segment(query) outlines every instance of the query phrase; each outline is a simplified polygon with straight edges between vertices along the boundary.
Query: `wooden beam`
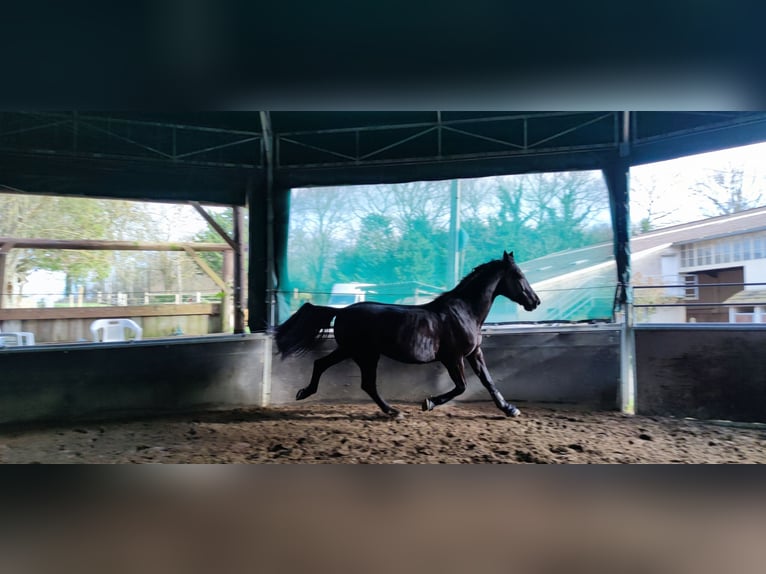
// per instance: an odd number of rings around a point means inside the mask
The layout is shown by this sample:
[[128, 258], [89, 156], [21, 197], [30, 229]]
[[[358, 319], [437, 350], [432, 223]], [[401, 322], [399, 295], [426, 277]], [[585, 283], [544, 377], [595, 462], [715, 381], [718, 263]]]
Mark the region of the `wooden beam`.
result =
[[13, 243], [0, 240], [0, 310], [5, 306], [5, 301], [6, 297], [10, 297], [12, 293], [6, 289], [6, 273], [7, 255], [10, 250], [14, 247]]
[[234, 333], [240, 334], [245, 332], [245, 314], [244, 293], [246, 292], [244, 262], [244, 239], [243, 235], [244, 221], [244, 216], [242, 208], [236, 206], [233, 208], [234, 240], [238, 247], [234, 251], [234, 291], [233, 295], [234, 313]]
[[13, 248], [82, 250], [150, 251], [184, 251], [188, 246], [196, 251], [215, 252], [221, 252], [231, 248], [227, 245], [219, 243], [185, 243], [125, 241], [95, 240], [64, 240], [0, 237], [0, 245], [11, 243]]
[[218, 243], [171, 243], [128, 241], [90, 240], [62, 240], [0, 237], [0, 244], [7, 243], [13, 243], [12, 248], [81, 250], [106, 250], [129, 251], [184, 251], [188, 246], [197, 251], [214, 252], [221, 252], [231, 248], [227, 245]]
[[190, 247], [184, 249], [200, 268], [221, 288], [224, 294], [228, 294], [229, 288], [226, 284], [210, 266]]
[[0, 310], [5, 306], [5, 300], [7, 295], [9, 295], [6, 286], [5, 278], [6, 272], [6, 264], [7, 254], [1, 251], [0, 252]]
[[234, 260], [235, 258], [233, 250], [227, 250], [223, 255], [222, 273], [224, 282], [228, 285], [233, 287], [232, 292], [227, 292], [222, 301], [221, 318], [222, 332], [233, 332], [234, 328], [234, 313], [233, 292], [237, 289], [234, 280]]
[[197, 201], [191, 201], [189, 202], [206, 221], [226, 242], [236, 252], [240, 247], [237, 243], [215, 220]]
[[[243, 299], [245, 288], [243, 284], [244, 275], [243, 266], [244, 244], [242, 230], [244, 225], [242, 209], [238, 206], [233, 206], [233, 237], [229, 235], [207, 211], [196, 201], [189, 202], [206, 221], [228, 244], [232, 250], [225, 253], [226, 258], [233, 252], [234, 258], [233, 304], [234, 308], [234, 319], [233, 332], [240, 334], [245, 332], [245, 317]], [[216, 282], [216, 277], [211, 275], [212, 271], [202, 267], [201, 261], [190, 253], [207, 274]], [[224, 326], [228, 320], [228, 311], [224, 311]], [[226, 274], [224, 272], [224, 284], [228, 286]], [[223, 289], [228, 298], [230, 289]], [[229, 330], [225, 325], [224, 330]], [[226, 261], [224, 267], [226, 268]]]
[[184, 304], [165, 304], [98, 307], [67, 307], [45, 308], [16, 308], [0, 310], [0, 320], [32, 320], [55, 319], [79, 319], [147, 317], [187, 315], [219, 315], [221, 306], [219, 303], [188, 303]]

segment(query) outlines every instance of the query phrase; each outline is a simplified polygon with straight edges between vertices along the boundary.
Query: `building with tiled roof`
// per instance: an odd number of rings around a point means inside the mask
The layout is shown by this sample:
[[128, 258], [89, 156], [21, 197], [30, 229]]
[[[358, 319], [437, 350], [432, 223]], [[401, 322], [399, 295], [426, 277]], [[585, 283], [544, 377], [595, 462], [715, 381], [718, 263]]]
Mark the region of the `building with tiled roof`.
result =
[[[635, 288], [636, 320], [640, 322], [766, 322], [766, 207], [763, 207], [660, 229], [634, 236], [631, 240], [632, 282]], [[589, 247], [564, 251], [526, 262], [522, 265], [528, 278], [545, 304], [531, 314], [519, 315], [517, 320], [565, 322], [611, 319], [616, 278], [612, 243], [603, 243]]]

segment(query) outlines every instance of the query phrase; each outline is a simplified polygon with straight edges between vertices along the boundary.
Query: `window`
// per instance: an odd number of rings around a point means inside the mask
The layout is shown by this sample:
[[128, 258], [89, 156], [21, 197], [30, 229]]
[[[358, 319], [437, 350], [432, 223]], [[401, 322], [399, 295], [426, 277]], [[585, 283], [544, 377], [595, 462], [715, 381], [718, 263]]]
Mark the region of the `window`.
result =
[[754, 313], [744, 310], [741, 312], [734, 312], [733, 315], [735, 323], [751, 323], [755, 322]]
[[743, 248], [742, 241], [738, 240], [733, 242], [733, 250], [732, 261], [741, 261], [743, 258]]
[[681, 267], [689, 267], [693, 266], [693, 251], [691, 245], [682, 245], [681, 248]]
[[689, 300], [698, 300], [699, 298], [698, 276], [693, 274], [683, 276], [685, 286], [684, 293], [684, 299]]
[[722, 256], [721, 263], [729, 263], [731, 260], [731, 244], [728, 242], [723, 242], [721, 245], [722, 252]]
[[724, 261], [724, 253], [723, 244], [719, 243], [715, 245], [715, 263], [723, 263]]

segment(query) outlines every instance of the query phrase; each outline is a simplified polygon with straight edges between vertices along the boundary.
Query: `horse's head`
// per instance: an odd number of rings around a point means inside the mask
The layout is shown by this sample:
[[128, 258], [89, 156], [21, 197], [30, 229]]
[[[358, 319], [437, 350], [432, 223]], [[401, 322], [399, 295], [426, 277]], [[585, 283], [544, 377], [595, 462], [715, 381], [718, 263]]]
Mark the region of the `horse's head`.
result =
[[504, 273], [498, 285], [497, 293], [523, 306], [526, 311], [532, 311], [539, 305], [541, 301], [528, 282], [522, 271], [515, 262], [512, 251], [510, 254], [504, 251], [503, 257], [504, 269]]

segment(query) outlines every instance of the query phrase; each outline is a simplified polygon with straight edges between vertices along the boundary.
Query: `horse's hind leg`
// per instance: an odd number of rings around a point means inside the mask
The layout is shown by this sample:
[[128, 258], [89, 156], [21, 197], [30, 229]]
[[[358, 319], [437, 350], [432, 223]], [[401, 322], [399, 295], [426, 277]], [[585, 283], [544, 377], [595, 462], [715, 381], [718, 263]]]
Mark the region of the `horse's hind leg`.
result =
[[516, 406], [506, 401], [500, 392], [496, 387], [490, 375], [483, 357], [483, 353], [479, 347], [472, 354], [467, 357], [469, 363], [476, 374], [482, 383], [489, 392], [496, 406], [508, 416], [518, 417], [522, 412]]
[[422, 411], [430, 411], [436, 406], [443, 404], [464, 392], [466, 388], [466, 383], [464, 371], [463, 357], [459, 357], [454, 363], [443, 363], [447, 369], [451, 379], [455, 383], [455, 387], [449, 391], [440, 395], [433, 397], [429, 397], [424, 400], [422, 406]]
[[362, 389], [369, 394], [369, 395], [384, 413], [394, 418], [401, 416], [401, 412], [390, 405], [378, 395], [376, 380], [379, 355], [375, 356], [355, 357], [354, 360], [360, 368], [362, 377]]
[[317, 392], [319, 379], [324, 371], [350, 357], [342, 347], [337, 347], [333, 352], [326, 356], [316, 360], [314, 364], [312, 375], [309, 385], [299, 390], [296, 396], [296, 400], [302, 400], [312, 395]]

